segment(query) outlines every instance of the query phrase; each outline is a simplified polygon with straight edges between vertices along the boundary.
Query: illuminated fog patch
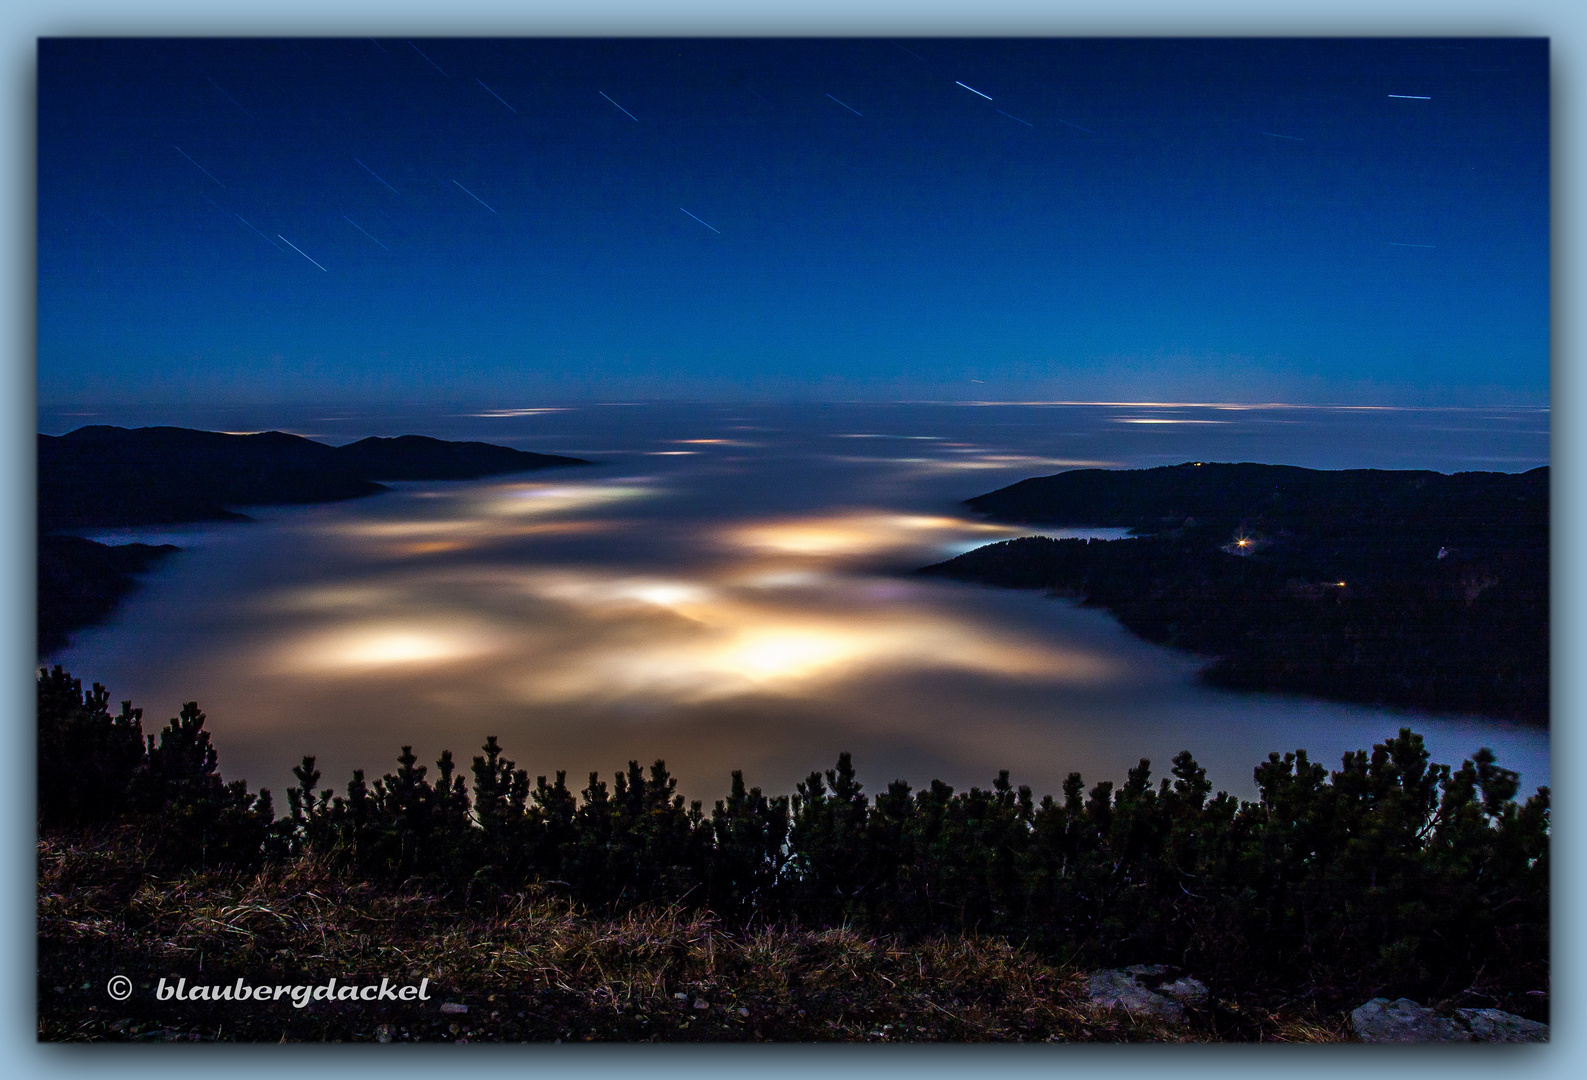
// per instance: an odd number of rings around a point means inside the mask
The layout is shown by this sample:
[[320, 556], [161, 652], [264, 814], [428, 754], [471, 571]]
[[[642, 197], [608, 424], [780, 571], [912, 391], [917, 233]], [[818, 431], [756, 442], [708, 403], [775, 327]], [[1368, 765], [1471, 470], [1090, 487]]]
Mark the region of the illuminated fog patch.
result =
[[787, 555], [823, 558], [857, 556], [897, 549], [928, 547], [965, 534], [988, 536], [1008, 535], [1008, 527], [950, 517], [861, 512], [839, 515], [770, 520], [731, 529], [727, 540], [740, 548]]
[[260, 606], [262, 610], [273, 612], [329, 612], [366, 611], [392, 605], [402, 594], [402, 590], [388, 586], [364, 584], [336, 584], [289, 589], [270, 597]]
[[633, 578], [573, 572], [526, 574], [517, 581], [520, 591], [583, 608], [632, 607], [636, 605], [676, 609], [699, 605], [711, 599], [714, 591], [698, 582], [670, 579]]
[[755, 678], [797, 677], [836, 663], [858, 652], [853, 642], [835, 634], [808, 631], [780, 630], [774, 628], [745, 635], [731, 647], [719, 655], [726, 669]]
[[553, 604], [561, 613], [535, 617], [564, 629], [526, 646], [498, 668], [519, 700], [564, 702], [627, 699], [684, 704], [768, 691], [780, 694], [830, 692], [839, 682], [928, 669], [975, 672], [1048, 682], [1090, 683], [1118, 676], [1117, 666], [1099, 653], [1029, 639], [957, 614], [934, 587], [903, 581], [794, 570], [743, 574], [727, 563], [695, 578], [616, 576], [574, 571], [528, 572], [493, 583], [478, 582], [473, 586], [499, 597], [509, 590], [529, 604]]
[[423, 541], [398, 546], [396, 550], [398, 554], [413, 556], [422, 556], [456, 551], [465, 549], [471, 545], [461, 541]]
[[634, 699], [653, 702], [664, 697], [679, 705], [773, 691], [778, 694], [835, 693], [839, 683], [923, 670], [958, 671], [1076, 685], [1105, 681], [1118, 675], [1118, 666], [1102, 655], [1074, 649], [1060, 649], [982, 626], [966, 625], [925, 605], [907, 605], [895, 610], [817, 615], [808, 609], [747, 603], [727, 598], [692, 609], [686, 622], [653, 627], [648, 633], [634, 633], [634, 626], [592, 642], [516, 682], [524, 700], [552, 701]]
[[828, 460], [846, 463], [885, 464], [895, 466], [907, 466], [902, 471], [908, 475], [921, 476], [946, 475], [961, 472], [996, 470], [1101, 468], [1116, 467], [1118, 463], [1110, 460], [1073, 459], [1021, 454], [993, 453], [945, 445], [942, 449], [946, 455], [958, 456], [924, 457], [916, 456], [902, 457], [886, 456], [828, 455]]
[[[924, 559], [950, 557], [994, 542], [1033, 535], [1055, 538], [1116, 539], [1128, 535], [1125, 529], [1046, 529], [943, 516], [872, 513], [860, 512], [840, 515], [777, 519], [739, 526], [727, 532], [727, 542], [740, 548], [773, 556], [784, 556], [810, 562], [846, 560], [885, 554], [912, 554]], [[780, 569], [764, 571], [757, 580], [793, 584], [802, 580], [786, 576], [800, 572]]]
[[479, 510], [485, 514], [503, 516], [570, 514], [590, 511], [606, 505], [648, 497], [656, 493], [652, 487], [635, 483], [582, 484], [523, 483], [488, 487], [481, 496]]
[[384, 558], [403, 559], [460, 552], [524, 538], [579, 535], [601, 533], [617, 527], [618, 522], [594, 520], [528, 520], [515, 516], [494, 515], [468, 518], [373, 522], [329, 527], [327, 531], [353, 542], [373, 555]]
[[304, 640], [283, 650], [281, 667], [294, 672], [328, 674], [351, 673], [381, 668], [429, 667], [480, 657], [495, 650], [497, 643], [481, 630], [452, 627], [438, 621], [431, 624], [380, 623], [347, 625], [323, 632], [311, 634]]
[[755, 589], [787, 589], [810, 588], [830, 583], [832, 579], [830, 575], [815, 571], [805, 570], [782, 570], [750, 574], [736, 580], [736, 583]]
[[334, 527], [332, 531], [345, 535], [380, 539], [425, 536], [463, 532], [477, 528], [477, 523], [470, 520], [416, 519], [400, 521], [378, 521]]

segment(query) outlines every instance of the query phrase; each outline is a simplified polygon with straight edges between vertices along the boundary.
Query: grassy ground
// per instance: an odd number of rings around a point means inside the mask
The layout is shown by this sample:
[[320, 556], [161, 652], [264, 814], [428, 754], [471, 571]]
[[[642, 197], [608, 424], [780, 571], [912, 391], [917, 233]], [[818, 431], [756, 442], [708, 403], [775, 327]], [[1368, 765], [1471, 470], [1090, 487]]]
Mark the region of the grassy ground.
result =
[[[325, 1042], [495, 1041], [1336, 1041], [1345, 1037], [1344, 1020], [1217, 1000], [1179, 1025], [1095, 1008], [1086, 1001], [1084, 973], [991, 937], [949, 936], [909, 942], [838, 929], [812, 931], [774, 926], [732, 933], [704, 914], [647, 908], [613, 920], [588, 917], [557, 901], [524, 894], [487, 910], [455, 907], [421, 891], [384, 891], [342, 877], [310, 860], [254, 874], [150, 874], [132, 833], [90, 839], [47, 838], [39, 843], [39, 1037], [51, 1041], [110, 1040]], [[265, 1002], [156, 1002], [157, 981], [215, 984], [322, 984], [333, 976], [343, 984], [428, 982], [428, 1002]], [[132, 997], [118, 1004], [105, 989], [114, 974], [132, 979]]]

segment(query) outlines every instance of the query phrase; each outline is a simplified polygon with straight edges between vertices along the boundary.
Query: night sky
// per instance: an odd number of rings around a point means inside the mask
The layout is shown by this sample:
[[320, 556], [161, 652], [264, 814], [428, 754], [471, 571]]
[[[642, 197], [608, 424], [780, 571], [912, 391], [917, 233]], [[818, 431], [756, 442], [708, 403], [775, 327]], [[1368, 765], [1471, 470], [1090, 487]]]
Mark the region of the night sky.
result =
[[440, 400], [508, 404], [587, 399], [1074, 399], [1283, 400], [1396, 404], [1548, 403], [1548, 56], [1544, 40], [574, 40], [42, 41], [39, 68], [39, 398], [45, 405]]

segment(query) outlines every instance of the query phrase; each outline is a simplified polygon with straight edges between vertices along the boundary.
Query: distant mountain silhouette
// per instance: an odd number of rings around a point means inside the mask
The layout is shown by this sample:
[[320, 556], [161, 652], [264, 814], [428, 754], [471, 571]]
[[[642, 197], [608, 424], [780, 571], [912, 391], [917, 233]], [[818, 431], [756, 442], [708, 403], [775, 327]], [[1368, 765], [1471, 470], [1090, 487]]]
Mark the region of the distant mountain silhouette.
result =
[[1251, 463], [1187, 463], [1139, 470], [1080, 469], [1026, 480], [965, 501], [976, 512], [1003, 520], [1095, 527], [1128, 527], [1144, 533], [1185, 525], [1262, 521], [1268, 528], [1358, 532], [1384, 526], [1444, 531], [1450, 542], [1490, 535], [1512, 540], [1520, 531], [1532, 536], [1547, 524], [1549, 471], [1546, 466], [1523, 473], [1473, 472], [1450, 474], [1416, 470], [1321, 470]]
[[242, 435], [168, 427], [130, 429], [91, 425], [60, 436], [38, 435], [39, 528], [46, 531], [240, 519], [232, 507], [325, 502], [365, 496], [385, 490], [378, 481], [471, 479], [549, 467], [591, 464], [581, 459], [531, 453], [479, 442], [447, 442], [420, 436], [369, 438], [339, 448], [277, 431]]
[[990, 545], [925, 569], [922, 573], [1009, 587], [1048, 589], [1106, 609], [1140, 637], [1208, 656], [1207, 681], [1224, 687], [1299, 692], [1335, 700], [1548, 721], [1549, 470], [1545, 467], [1518, 474], [1364, 470], [1326, 471], [1258, 464], [1187, 464], [1140, 470], [1079, 470], [1027, 480], [966, 501], [975, 511], [1003, 520], [1072, 527], [1127, 527], [1137, 537], [1113, 542], [1029, 537]]
[[388, 490], [378, 481], [463, 480], [562, 466], [591, 464], [583, 459], [526, 452], [479, 442], [449, 442], [416, 435], [365, 439], [340, 448], [282, 432], [233, 434], [168, 427], [130, 429], [91, 425], [60, 436], [38, 435], [38, 656], [45, 657], [68, 644], [70, 631], [101, 622], [136, 584], [138, 575], [179, 549], [170, 545], [107, 545], [67, 533], [102, 528], [247, 519], [236, 507], [312, 503], [352, 499]]

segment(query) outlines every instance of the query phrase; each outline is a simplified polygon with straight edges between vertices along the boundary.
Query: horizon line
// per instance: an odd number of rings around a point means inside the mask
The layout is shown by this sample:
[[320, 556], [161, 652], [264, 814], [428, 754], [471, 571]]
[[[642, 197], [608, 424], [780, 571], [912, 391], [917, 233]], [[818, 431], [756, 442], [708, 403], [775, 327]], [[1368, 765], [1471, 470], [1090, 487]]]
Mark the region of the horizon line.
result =
[[[1183, 401], [1112, 399], [959, 399], [903, 398], [891, 399], [845, 398], [789, 400], [697, 397], [670, 398], [547, 398], [534, 404], [484, 404], [465, 400], [405, 399], [357, 403], [362, 410], [383, 412], [396, 408], [451, 408], [476, 410], [468, 415], [494, 414], [492, 418], [508, 418], [515, 414], [551, 411], [568, 411], [580, 408], [703, 405], [717, 405], [734, 407], [863, 405], [872, 406], [925, 405], [990, 407], [994, 406], [1154, 408], [1249, 410], [1308, 409], [1350, 411], [1517, 411], [1552, 412], [1552, 405], [1502, 404], [1478, 405], [1409, 405], [1255, 401]], [[188, 401], [125, 402], [121, 403], [75, 401], [52, 405], [37, 403], [39, 411], [54, 411], [63, 416], [94, 416], [110, 410], [174, 408], [227, 410], [283, 408], [343, 408], [356, 404], [348, 399], [329, 398], [299, 401], [287, 400], [206, 404]], [[65, 409], [93, 410], [72, 413]]]

